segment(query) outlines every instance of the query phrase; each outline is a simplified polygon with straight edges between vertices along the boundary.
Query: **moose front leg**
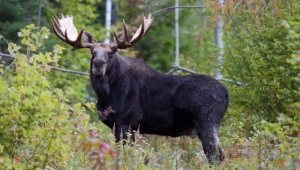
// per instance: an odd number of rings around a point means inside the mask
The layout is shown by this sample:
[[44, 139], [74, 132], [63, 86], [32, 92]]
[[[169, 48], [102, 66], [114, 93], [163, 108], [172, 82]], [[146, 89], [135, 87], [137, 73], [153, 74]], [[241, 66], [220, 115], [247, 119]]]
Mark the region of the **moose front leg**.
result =
[[[116, 123], [114, 126], [115, 134], [116, 142], [117, 142], [123, 141], [123, 144], [126, 144], [126, 141], [134, 142], [135, 141], [134, 134], [133, 134], [131, 129], [131, 125], [119, 123]], [[130, 138], [129, 140], [128, 136], [129, 134]]]

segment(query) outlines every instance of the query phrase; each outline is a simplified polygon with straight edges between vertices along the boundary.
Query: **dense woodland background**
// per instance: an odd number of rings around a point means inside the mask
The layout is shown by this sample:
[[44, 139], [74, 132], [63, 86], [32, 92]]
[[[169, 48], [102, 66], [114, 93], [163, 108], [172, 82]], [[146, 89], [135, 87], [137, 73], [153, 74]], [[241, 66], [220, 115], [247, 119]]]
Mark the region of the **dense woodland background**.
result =
[[[93, 34], [97, 41], [105, 40], [105, 0], [75, 0], [71, 1], [55, 0], [0, 0], [0, 130], [0, 169], [163, 169], [207, 169], [208, 165], [199, 140], [186, 137], [175, 138], [144, 135], [138, 135], [137, 141], [131, 146], [122, 147], [116, 143], [110, 129], [99, 121], [95, 105], [96, 99], [93, 93], [88, 76], [54, 70], [60, 68], [88, 73], [90, 61], [90, 50], [79, 50], [72, 52], [70, 47], [62, 42], [53, 34], [51, 17], [61, 13], [74, 16], [74, 22], [78, 29], [84, 28]], [[215, 169], [300, 169], [300, 141], [299, 137], [300, 105], [299, 75], [300, 71], [300, 2], [296, 0], [229, 0], [224, 4], [209, 0], [179, 0], [179, 6], [201, 6], [205, 8], [179, 8], [180, 66], [199, 73], [215, 77], [218, 69], [222, 74], [222, 82], [229, 88], [231, 99], [230, 105], [219, 131], [220, 141], [226, 153], [226, 159]], [[142, 59], [152, 68], [161, 72], [168, 72], [173, 68], [175, 52], [174, 8], [157, 13], [153, 26], [146, 36], [131, 49], [121, 51], [122, 54]], [[123, 18], [132, 31], [140, 24], [142, 14], [152, 13], [158, 10], [174, 6], [176, 0], [135, 0], [123, 1], [113, 0], [112, 29], [118, 31], [122, 31]], [[224, 48], [220, 49], [216, 44], [216, 28], [221, 19], [224, 23], [223, 36]], [[172, 74], [190, 74], [180, 70]], [[222, 62], [216, 59], [222, 53]]]

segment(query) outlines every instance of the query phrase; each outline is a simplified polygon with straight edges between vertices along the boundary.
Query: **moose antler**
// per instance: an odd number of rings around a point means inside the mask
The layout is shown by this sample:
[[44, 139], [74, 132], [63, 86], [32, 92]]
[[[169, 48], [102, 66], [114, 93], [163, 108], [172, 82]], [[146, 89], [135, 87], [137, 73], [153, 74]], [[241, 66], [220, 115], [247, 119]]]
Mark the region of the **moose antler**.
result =
[[[60, 20], [57, 16], [53, 17], [52, 16], [53, 22], [53, 28], [54, 32], [57, 36], [59, 38], [63, 41], [67, 43], [73, 47], [73, 51], [77, 49], [84, 48], [90, 48], [94, 45], [91, 43], [82, 43], [81, 39], [84, 32], [84, 29], [81, 30], [79, 34], [79, 36], [77, 30], [73, 23], [73, 16], [68, 16], [67, 14], [66, 18], [62, 13], [62, 17]], [[59, 32], [58, 30], [59, 28]]]
[[130, 47], [141, 39], [149, 30], [153, 23], [154, 19], [150, 13], [148, 16], [149, 17], [143, 17], [143, 21], [139, 28], [138, 29], [132, 37], [130, 41], [128, 35], [127, 30], [124, 19], [123, 22], [123, 30], [124, 30], [120, 41], [120, 39], [113, 30], [113, 33], [115, 38], [115, 42], [112, 43], [111, 48], [125, 49]]

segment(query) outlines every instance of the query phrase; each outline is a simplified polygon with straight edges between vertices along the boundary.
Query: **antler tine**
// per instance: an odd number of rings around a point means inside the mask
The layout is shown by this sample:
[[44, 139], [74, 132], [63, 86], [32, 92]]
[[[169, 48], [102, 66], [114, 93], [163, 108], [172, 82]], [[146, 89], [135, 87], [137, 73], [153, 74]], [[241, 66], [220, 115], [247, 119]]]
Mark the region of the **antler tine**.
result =
[[147, 32], [148, 32], [152, 25], [154, 20], [154, 18], [153, 18], [151, 13], [148, 13], [150, 14], [146, 17], [143, 16], [143, 21], [141, 25], [137, 31], [132, 38], [132, 40], [130, 42], [133, 44], [140, 40], [143, 36], [145, 36]]
[[[54, 32], [58, 38], [62, 40], [62, 41], [66, 41], [65, 40], [64, 36], [61, 35], [56, 28], [59, 27], [57, 22], [56, 21], [54, 17], [52, 17], [53, 23], [52, 25]], [[57, 17], [56, 15], [55, 17]]]
[[123, 27], [124, 33], [124, 37], [123, 41], [128, 42], [129, 42], [129, 39], [126, 26], [124, 19], [123, 21]]
[[131, 42], [130, 44], [129, 39], [126, 25], [124, 19], [123, 22], [123, 32], [122, 37], [123, 37], [121, 41], [120, 39], [116, 34], [113, 30], [113, 32], [115, 39], [116, 43], [111, 45], [111, 48], [114, 48], [125, 49], [131, 46]]
[[62, 19], [66, 18], [61, 12], [61, 15]]
[[122, 35], [122, 40], [118, 37], [114, 31], [113, 32], [115, 39], [116, 43], [115, 41], [112, 45], [111, 43], [111, 48], [125, 49], [130, 47], [141, 39], [149, 30], [154, 20], [150, 12], [150, 14], [146, 17], [143, 16], [141, 25], [140, 26], [133, 36], [132, 36], [131, 40], [127, 40], [129, 39], [126, 26], [125, 23], [124, 19], [123, 21], [123, 25], [124, 31]]
[[116, 34], [114, 30], [113, 29], [113, 33], [115, 38], [116, 44], [120, 44], [121, 43], [120, 40]]
[[[84, 32], [84, 29], [81, 30], [79, 34], [78, 33], [76, 28], [73, 23], [73, 16], [70, 16], [66, 15], [66, 17], [62, 14], [61, 13], [61, 18], [60, 20], [57, 16], [53, 17], [52, 16], [53, 22], [53, 26], [54, 32], [58, 38], [72, 46], [74, 48], [71, 50], [74, 50], [82, 48], [90, 48], [94, 45], [93, 44], [89, 43], [82, 43], [81, 39]], [[72, 34], [71, 35], [71, 36], [68, 35]], [[60, 31], [57, 30], [59, 29]]]
[[72, 51], [73, 51], [80, 48], [89, 48], [90, 46], [90, 44], [88, 43], [82, 44], [81, 40], [82, 34], [83, 36], [84, 29], [82, 29], [77, 38], [75, 41], [70, 40], [67, 34], [67, 28], [65, 31], [65, 40], [66, 38], [65, 42], [69, 43], [67, 44], [72, 44], [73, 46]]
[[131, 40], [129, 41], [133, 44], [140, 40], [142, 37], [144, 33], [144, 22], [145, 20], [143, 16], [143, 22], [142, 23], [136, 32], [133, 36]]
[[154, 20], [154, 18], [150, 12], [148, 16], [149, 17], [144, 18], [144, 20], [146, 23], [145, 24], [146, 26], [145, 31], [143, 35], [143, 36], [148, 32], [152, 25]]

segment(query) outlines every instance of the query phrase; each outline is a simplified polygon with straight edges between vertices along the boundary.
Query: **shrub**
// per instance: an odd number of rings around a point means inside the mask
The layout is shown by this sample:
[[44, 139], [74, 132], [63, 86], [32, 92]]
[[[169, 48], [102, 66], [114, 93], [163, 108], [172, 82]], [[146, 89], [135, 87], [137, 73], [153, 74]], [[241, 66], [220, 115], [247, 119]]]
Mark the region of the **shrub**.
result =
[[[37, 51], [42, 45], [43, 39], [47, 38], [49, 34], [49, 30], [45, 28], [38, 29], [32, 25], [28, 25], [18, 33], [22, 40], [22, 47], [15, 44], [9, 44], [9, 49], [10, 55], [16, 58], [16, 60], [12, 70], [0, 78], [0, 141], [0, 169], [33, 169], [46, 168], [62, 169], [66, 168], [68, 161], [74, 157], [74, 152], [80, 142], [80, 137], [89, 133], [82, 132], [82, 128], [88, 125], [89, 118], [82, 104], [69, 105], [69, 99], [76, 94], [72, 89], [64, 91], [52, 87], [51, 82], [48, 81], [45, 76], [51, 73], [50, 64], [56, 64], [62, 51], [61, 47], [55, 46], [52, 52], [41, 53]], [[25, 47], [26, 54], [19, 52]]]
[[[242, 133], [247, 137], [243, 139], [243, 144], [248, 143], [245, 148], [239, 150], [243, 153], [250, 156], [256, 152], [257, 160], [251, 159], [252, 164], [257, 164], [256, 168], [288, 168], [295, 169], [299, 164], [299, 138], [298, 134], [300, 126], [298, 122], [300, 121], [299, 112], [299, 92], [300, 88], [298, 78], [300, 70], [299, 64], [300, 32], [299, 17], [295, 14], [300, 12], [300, 5], [299, 1], [294, 0], [270, 2], [263, 3], [254, 0], [250, 3], [244, 4], [237, 13], [243, 14], [237, 17], [227, 25], [225, 31], [224, 40], [226, 45], [225, 49], [223, 70], [225, 75], [236, 81], [246, 84], [246, 86], [238, 86], [234, 84], [228, 84], [231, 96], [231, 105], [230, 110], [226, 116], [227, 122], [236, 124], [240, 134]], [[239, 134], [237, 141], [241, 139]], [[296, 64], [293, 67], [290, 63]], [[242, 144], [238, 142], [237, 145]]]

